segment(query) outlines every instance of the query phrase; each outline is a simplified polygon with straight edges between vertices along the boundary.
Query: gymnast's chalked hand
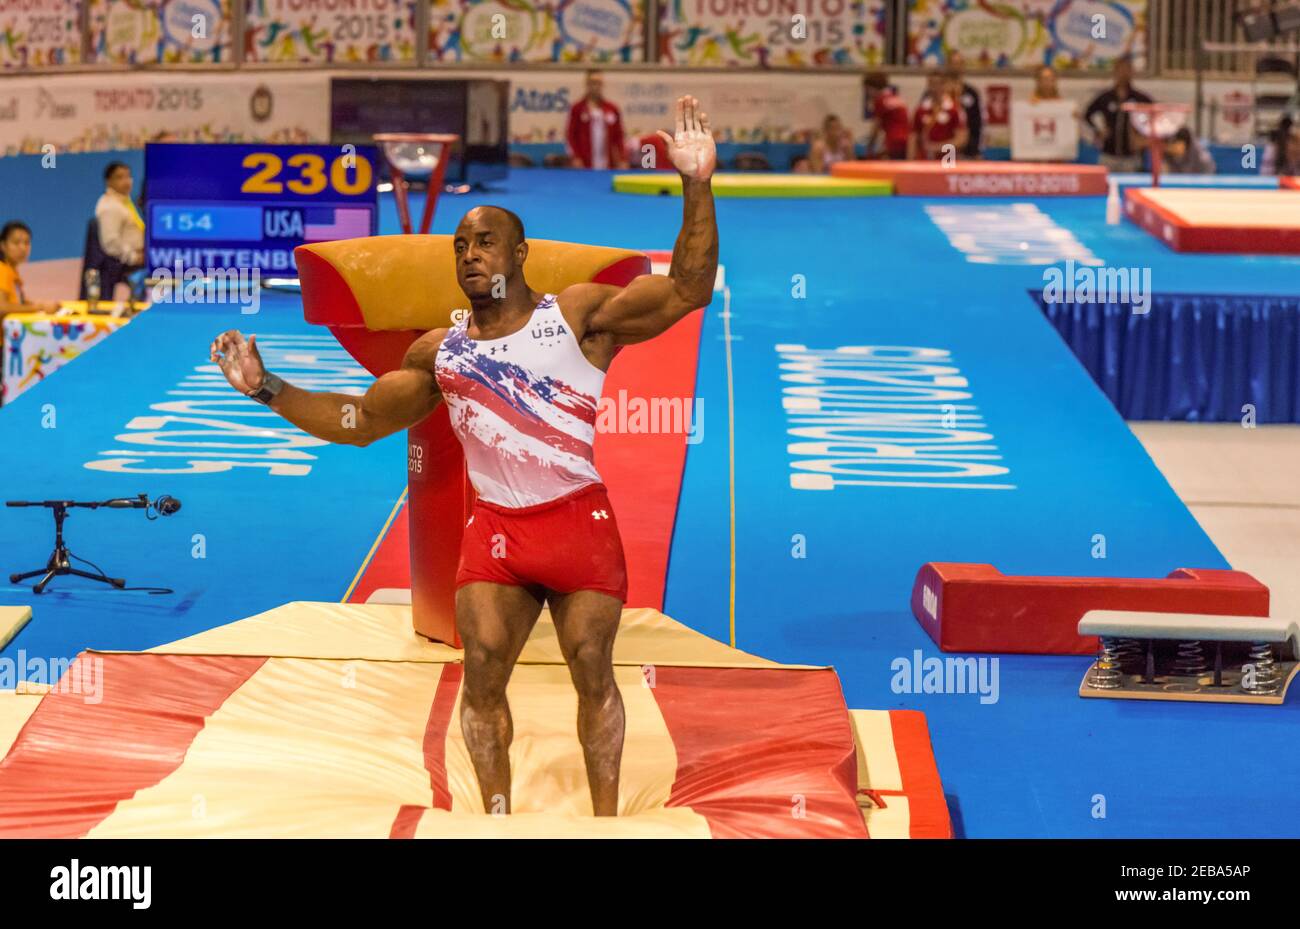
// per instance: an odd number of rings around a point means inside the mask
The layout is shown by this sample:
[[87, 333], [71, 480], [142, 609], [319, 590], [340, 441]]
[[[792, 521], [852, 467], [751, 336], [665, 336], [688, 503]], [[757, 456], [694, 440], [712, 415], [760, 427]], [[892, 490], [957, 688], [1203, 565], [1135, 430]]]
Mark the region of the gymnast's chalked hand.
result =
[[682, 96], [677, 99], [675, 106], [675, 129], [672, 135], [660, 129], [657, 134], [665, 141], [672, 164], [685, 179], [708, 180], [716, 168], [717, 159], [715, 143], [711, 134], [707, 114], [703, 112], [697, 99], [691, 96]]
[[211, 360], [216, 362], [232, 387], [246, 394], [260, 390], [267, 373], [256, 345], [256, 336], [252, 335], [246, 340], [239, 330], [230, 330], [216, 337], [210, 349]]

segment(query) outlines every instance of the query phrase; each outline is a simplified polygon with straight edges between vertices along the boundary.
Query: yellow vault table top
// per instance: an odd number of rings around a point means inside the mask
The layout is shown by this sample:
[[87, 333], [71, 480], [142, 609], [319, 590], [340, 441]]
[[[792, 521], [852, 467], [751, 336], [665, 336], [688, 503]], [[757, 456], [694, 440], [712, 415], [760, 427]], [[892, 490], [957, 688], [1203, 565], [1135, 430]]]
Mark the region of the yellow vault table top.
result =
[[[780, 198], [889, 196], [892, 192], [892, 183], [886, 180], [864, 179], [849, 179], [807, 174], [733, 173], [719, 173], [712, 178], [712, 188], [716, 197]], [[613, 175], [614, 192], [652, 195], [680, 195], [682, 188], [680, 174], [665, 172], [644, 172]]]

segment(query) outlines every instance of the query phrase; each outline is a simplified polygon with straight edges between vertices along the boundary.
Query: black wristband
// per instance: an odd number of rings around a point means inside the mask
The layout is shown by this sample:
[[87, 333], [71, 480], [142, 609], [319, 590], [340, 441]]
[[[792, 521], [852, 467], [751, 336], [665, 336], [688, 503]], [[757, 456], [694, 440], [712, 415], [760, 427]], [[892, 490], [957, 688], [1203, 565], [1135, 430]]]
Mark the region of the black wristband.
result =
[[269, 405], [271, 400], [280, 393], [284, 385], [283, 380], [273, 373], [266, 372], [262, 385], [258, 390], [247, 394], [251, 398], [265, 405]]

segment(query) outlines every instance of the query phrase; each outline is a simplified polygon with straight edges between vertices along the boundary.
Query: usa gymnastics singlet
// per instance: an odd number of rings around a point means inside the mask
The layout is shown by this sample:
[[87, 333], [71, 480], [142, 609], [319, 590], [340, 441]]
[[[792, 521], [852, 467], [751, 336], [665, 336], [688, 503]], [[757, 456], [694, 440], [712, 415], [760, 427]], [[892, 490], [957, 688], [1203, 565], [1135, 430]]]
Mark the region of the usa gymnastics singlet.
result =
[[436, 355], [435, 372], [438, 385], [449, 409], [451, 425], [463, 447], [472, 484], [482, 500], [501, 506], [515, 508], [537, 506], [601, 481], [592, 461], [597, 409], [605, 374], [588, 361], [551, 293], [540, 301], [524, 329], [499, 339], [475, 340], [467, 335], [468, 318], [449, 329]]

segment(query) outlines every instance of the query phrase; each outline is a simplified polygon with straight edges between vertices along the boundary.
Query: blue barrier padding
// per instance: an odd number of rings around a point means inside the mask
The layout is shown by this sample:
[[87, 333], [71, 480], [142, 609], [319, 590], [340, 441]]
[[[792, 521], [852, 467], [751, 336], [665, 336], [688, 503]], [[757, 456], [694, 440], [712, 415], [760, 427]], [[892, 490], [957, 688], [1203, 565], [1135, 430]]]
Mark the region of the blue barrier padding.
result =
[[1250, 414], [1257, 423], [1300, 423], [1300, 297], [1166, 294], [1154, 296], [1146, 313], [1134, 313], [1132, 303], [1047, 302], [1040, 291], [1031, 293], [1050, 322], [1125, 419], [1240, 422]]

